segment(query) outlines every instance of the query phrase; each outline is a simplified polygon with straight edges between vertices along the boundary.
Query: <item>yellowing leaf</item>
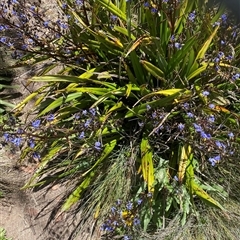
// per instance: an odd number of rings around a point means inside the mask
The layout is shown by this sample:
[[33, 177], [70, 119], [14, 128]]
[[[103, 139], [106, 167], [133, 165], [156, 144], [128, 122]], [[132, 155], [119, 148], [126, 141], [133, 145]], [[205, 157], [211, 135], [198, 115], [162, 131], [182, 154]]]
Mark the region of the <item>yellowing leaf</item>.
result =
[[220, 203], [219, 203], [205, 192], [195, 181], [193, 181], [191, 186], [193, 194], [195, 194], [202, 200], [207, 204], [214, 207], [219, 208], [219, 209], [224, 210], [224, 209]]
[[164, 75], [163, 71], [151, 63], [147, 61], [142, 60], [140, 61], [145, 69], [152, 75], [156, 78], [164, 82], [167, 80], [164, 79]]
[[141, 142], [141, 167], [143, 178], [147, 183], [148, 187], [148, 192], [153, 192], [154, 176], [153, 160], [152, 155], [152, 149], [149, 143], [147, 138], [143, 138]]
[[179, 161], [178, 176], [179, 182], [182, 182], [185, 176], [185, 174], [189, 158], [190, 158], [191, 150], [191, 146], [189, 145], [183, 145], [185, 146], [181, 147], [181, 151]]

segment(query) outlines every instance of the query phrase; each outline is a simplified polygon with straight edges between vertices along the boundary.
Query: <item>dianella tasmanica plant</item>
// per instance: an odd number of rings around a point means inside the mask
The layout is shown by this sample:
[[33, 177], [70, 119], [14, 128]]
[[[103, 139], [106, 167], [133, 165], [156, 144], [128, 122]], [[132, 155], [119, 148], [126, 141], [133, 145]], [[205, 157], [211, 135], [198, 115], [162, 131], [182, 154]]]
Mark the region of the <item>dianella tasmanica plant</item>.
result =
[[[164, 229], [174, 219], [184, 226], [189, 216], [195, 216], [197, 222], [203, 203], [226, 214], [224, 202], [228, 196], [222, 179], [230, 166], [238, 166], [239, 144], [239, 56], [238, 29], [234, 26], [234, 22], [222, 8], [217, 6], [210, 10], [204, 1], [176, 0], [146, 1], [104, 0], [74, 1], [57, 1], [58, 13], [55, 20], [36, 7], [12, 1], [11, 6], [17, 18], [25, 20], [17, 24], [10, 18], [11, 13], [2, 3], [4, 23], [4, 28], [17, 28], [24, 44], [14, 47], [15, 51], [22, 51], [25, 55], [20, 57], [19, 65], [26, 64], [34, 65], [47, 60], [47, 65], [30, 81], [42, 83], [42, 87], [32, 93], [16, 107], [13, 113], [14, 117], [23, 112], [28, 102], [34, 101], [34, 119], [21, 126], [5, 127], [5, 140], [22, 147], [22, 160], [34, 157], [39, 161], [37, 169], [24, 188], [35, 187], [60, 182], [68, 185], [68, 189], [60, 211], [65, 211], [79, 205], [87, 218], [92, 217], [99, 223], [102, 236], [106, 239], [117, 237], [124, 239], [139, 239], [142, 232], [153, 234], [157, 229]], [[62, 66], [55, 76], [48, 73], [57, 66]], [[4, 39], [5, 45], [10, 45], [11, 39]], [[35, 24], [33, 29], [32, 20]]]

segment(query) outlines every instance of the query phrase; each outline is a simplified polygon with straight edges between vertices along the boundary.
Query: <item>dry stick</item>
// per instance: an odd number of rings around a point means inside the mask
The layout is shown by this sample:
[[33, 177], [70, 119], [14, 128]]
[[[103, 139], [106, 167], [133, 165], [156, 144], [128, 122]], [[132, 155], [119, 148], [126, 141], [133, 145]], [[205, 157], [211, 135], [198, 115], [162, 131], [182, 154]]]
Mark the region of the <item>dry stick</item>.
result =
[[156, 131], [160, 128], [167, 119], [170, 114], [174, 111], [175, 111], [176, 107], [174, 108], [168, 113], [167, 113], [158, 126], [152, 130], [152, 132], [147, 136], [149, 137]]

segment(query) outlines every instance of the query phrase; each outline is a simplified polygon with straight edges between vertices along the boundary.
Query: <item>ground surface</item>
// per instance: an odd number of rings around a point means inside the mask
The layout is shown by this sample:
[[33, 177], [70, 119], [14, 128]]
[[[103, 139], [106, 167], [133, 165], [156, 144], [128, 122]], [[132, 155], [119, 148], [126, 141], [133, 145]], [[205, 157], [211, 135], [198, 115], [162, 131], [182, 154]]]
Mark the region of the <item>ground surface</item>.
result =
[[[32, 164], [19, 164], [19, 151], [15, 150], [13, 152], [10, 146], [4, 146], [4, 140], [1, 138], [0, 155], [0, 189], [3, 193], [3, 197], [0, 198], [0, 227], [4, 227], [7, 232], [7, 237], [11, 238], [14, 240], [57, 240], [73, 239], [74, 232], [80, 219], [80, 214], [74, 215], [70, 213], [65, 213], [56, 217], [52, 217], [52, 212], [55, 206], [57, 206], [62, 195], [66, 189], [62, 186], [58, 185], [47, 189], [43, 189], [37, 192], [33, 192], [29, 190], [19, 190], [34, 171], [36, 165]], [[27, 89], [26, 87], [27, 79], [33, 74], [29, 69], [17, 69], [12, 72], [13, 76], [13, 85], [18, 85], [18, 88], [0, 92], [0, 98], [5, 94], [10, 94], [12, 97], [10, 101], [15, 104], [19, 102], [32, 91], [38, 87], [37, 85], [30, 85]], [[9, 55], [1, 54], [4, 59], [4, 64], [11, 64], [13, 63], [9, 56]], [[74, 238], [77, 239], [84, 239], [84, 234], [80, 234], [81, 236]], [[2, 138], [2, 132], [0, 135]]]

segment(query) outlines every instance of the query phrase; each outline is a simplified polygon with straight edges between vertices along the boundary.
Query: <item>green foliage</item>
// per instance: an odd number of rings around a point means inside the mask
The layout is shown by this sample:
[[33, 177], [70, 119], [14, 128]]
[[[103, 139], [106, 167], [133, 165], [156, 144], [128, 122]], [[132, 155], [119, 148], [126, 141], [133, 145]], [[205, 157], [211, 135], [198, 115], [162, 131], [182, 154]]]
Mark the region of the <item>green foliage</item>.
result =
[[[238, 55], [238, 41], [232, 39], [233, 31], [228, 30], [231, 25], [222, 17], [223, 9], [207, 11], [202, 1], [190, 1], [148, 2], [95, 0], [83, 2], [79, 7], [70, 1], [62, 8], [62, 12], [69, 15], [66, 33], [62, 32], [57, 39], [46, 38], [44, 48], [29, 48], [29, 54], [22, 58], [23, 63], [31, 60], [34, 64], [50, 57], [65, 65], [56, 75], [45, 75], [55, 67], [56, 62], [29, 81], [46, 83], [42, 87], [30, 95], [16, 107], [15, 114], [21, 113], [28, 102], [34, 101], [36, 118], [28, 123], [17, 133], [10, 132], [4, 138], [16, 144], [23, 140], [27, 142], [22, 152], [22, 159], [33, 157], [39, 163], [36, 171], [24, 188], [32, 187], [37, 188], [58, 182], [68, 184], [69, 188], [60, 211], [67, 211], [79, 201], [87, 216], [91, 216], [103, 223], [102, 228], [105, 237], [110, 239], [116, 235], [135, 236], [139, 229], [138, 219], [144, 232], [153, 233], [157, 229], [166, 227], [171, 219], [177, 218], [182, 225], [186, 224], [189, 214], [199, 217], [200, 205], [199, 200], [222, 211], [226, 210], [221, 203], [226, 197], [225, 189], [222, 189], [217, 179], [211, 180], [208, 170], [216, 171], [225, 164], [234, 164], [234, 159], [239, 153], [239, 114], [236, 102], [239, 82]], [[119, 199], [118, 212], [111, 210]], [[202, 14], [196, 16], [195, 8]], [[56, 35], [56, 30], [48, 30]], [[59, 6], [63, 6], [63, 2], [59, 1]]]
[[0, 240], [11, 240], [11, 239], [6, 237], [6, 233], [5, 229], [4, 229], [0, 227]]

